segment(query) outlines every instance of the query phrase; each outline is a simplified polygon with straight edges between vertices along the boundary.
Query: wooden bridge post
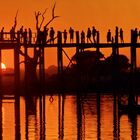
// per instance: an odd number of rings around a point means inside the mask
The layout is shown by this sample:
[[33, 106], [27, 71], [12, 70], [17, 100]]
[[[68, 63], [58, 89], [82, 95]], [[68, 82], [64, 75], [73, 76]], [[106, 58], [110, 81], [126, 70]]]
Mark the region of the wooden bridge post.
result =
[[15, 131], [16, 135], [15, 136], [15, 140], [20, 140], [21, 139], [20, 126], [20, 98], [21, 97], [17, 96], [15, 98], [15, 105], [14, 103], [15, 111]]
[[100, 49], [98, 44], [100, 43], [100, 35], [98, 30], [97, 32], [97, 42], [96, 51], [99, 52], [100, 52]]
[[15, 81], [15, 88], [18, 89], [20, 81], [20, 67], [19, 56], [20, 42], [20, 34], [21, 33], [17, 32], [17, 46], [14, 47], [14, 67]]
[[136, 67], [136, 43], [137, 37], [134, 30], [131, 30], [131, 44], [130, 48], [131, 58], [131, 65], [130, 72], [131, 76], [130, 81], [130, 89], [128, 101], [128, 104], [130, 108], [130, 110], [132, 113], [136, 113], [134, 111], [135, 109], [135, 105], [137, 105], [137, 95], [135, 94], [134, 87], [136, 83], [135, 82]]
[[25, 57], [24, 58], [25, 64], [24, 69], [25, 67], [24, 73], [25, 71], [24, 80], [26, 87], [27, 85], [27, 79], [28, 81], [27, 73], [29, 72], [27, 72], [28, 58], [28, 54], [27, 41], [27, 36], [24, 36], [24, 43], [23, 41], [24, 47], [24, 51]]
[[62, 32], [58, 31], [57, 38], [58, 36], [57, 45], [57, 58], [58, 70], [58, 74], [60, 79], [60, 83], [62, 87], [62, 81], [63, 67], [63, 60], [62, 47]]
[[79, 38], [80, 40], [79, 31], [76, 31], [76, 69], [77, 72], [76, 76], [77, 74], [76, 80], [77, 86], [76, 84], [77, 88], [77, 92], [79, 92], [79, 90], [81, 87], [81, 73], [79, 63], [79, 58], [77, 56], [79, 56], [79, 54], [82, 50], [83, 45], [80, 46], [80, 42]]
[[119, 34], [118, 27], [116, 27], [115, 34], [115, 44], [116, 54], [119, 55], [119, 53], [118, 40]]
[[[113, 62], [112, 66], [113, 65], [112, 73], [112, 77], [113, 89], [114, 90], [116, 90], [116, 86], [117, 82], [116, 84], [116, 79], [117, 65], [116, 67], [117, 61], [117, 57], [116, 44], [114, 41], [114, 38], [112, 38], [112, 52]], [[115, 95], [115, 91], [114, 92]]]
[[58, 74], [62, 74], [63, 70], [63, 62], [62, 49], [62, 34], [59, 30], [58, 32], [58, 43], [57, 50], [57, 54], [58, 58], [57, 56], [58, 60]]
[[114, 102], [113, 109], [114, 107], [113, 112], [114, 119], [113, 117], [114, 134], [114, 138], [119, 138], [120, 126], [120, 122], [119, 118], [120, 120], [119, 115], [119, 110], [118, 106], [119, 108], [118, 103], [118, 97], [119, 99], [118, 95], [114, 94]]
[[[119, 35], [118, 34], [118, 27], [116, 27], [115, 34], [115, 41], [113, 37], [112, 39], [112, 49], [113, 63], [113, 69], [112, 73], [113, 79], [113, 87], [115, 91], [118, 87], [119, 81], [118, 77], [119, 79], [119, 75], [117, 74], [119, 74], [118, 69], [118, 62], [119, 52], [118, 39]], [[115, 92], [114, 93], [115, 95]]]
[[82, 102], [81, 98], [79, 94], [77, 94], [77, 101], [76, 99], [77, 107], [77, 111], [76, 109], [77, 113], [77, 139], [80, 140], [83, 138], [84, 139], [82, 136], [83, 136], [83, 132], [85, 131], [82, 131], [83, 126], [82, 128], [83, 121], [82, 118], [83, 115], [82, 112], [83, 114], [82, 109]]
[[39, 48], [40, 53], [39, 60], [40, 64], [39, 62], [39, 77], [41, 85], [43, 85], [45, 81], [45, 71], [44, 58], [44, 46], [42, 43], [41, 46]]
[[97, 93], [96, 96], [96, 101], [97, 115], [97, 138], [100, 139], [101, 133], [101, 104], [100, 93]]
[[131, 54], [131, 72], [134, 73], [136, 72], [136, 44], [135, 39], [136, 41], [134, 33], [136, 31], [132, 30], [131, 31], [131, 50], [130, 48]]
[[79, 36], [79, 31], [76, 31], [76, 45], [77, 43], [76, 48], [76, 54], [79, 53], [80, 49], [79, 51], [79, 41], [80, 43]]
[[2, 83], [2, 69], [1, 65], [2, 61], [2, 50], [0, 48], [0, 87]]
[[2, 140], [3, 134], [3, 128], [2, 124], [3, 126], [3, 122], [2, 119], [3, 121], [3, 116], [2, 111], [3, 113], [2, 106], [2, 95], [0, 95], [0, 139]]
[[65, 100], [64, 102], [65, 98], [65, 95], [61, 95], [59, 92], [58, 105], [58, 122], [59, 126], [58, 124], [59, 135], [59, 139], [63, 139], [64, 137], [64, 104]]

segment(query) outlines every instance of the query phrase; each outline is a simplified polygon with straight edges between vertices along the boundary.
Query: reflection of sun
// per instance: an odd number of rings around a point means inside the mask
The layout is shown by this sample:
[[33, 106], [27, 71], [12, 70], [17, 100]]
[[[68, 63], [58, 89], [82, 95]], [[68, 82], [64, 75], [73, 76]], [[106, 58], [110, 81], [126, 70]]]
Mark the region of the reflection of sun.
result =
[[2, 69], [6, 69], [6, 67], [4, 63], [1, 63], [1, 67]]

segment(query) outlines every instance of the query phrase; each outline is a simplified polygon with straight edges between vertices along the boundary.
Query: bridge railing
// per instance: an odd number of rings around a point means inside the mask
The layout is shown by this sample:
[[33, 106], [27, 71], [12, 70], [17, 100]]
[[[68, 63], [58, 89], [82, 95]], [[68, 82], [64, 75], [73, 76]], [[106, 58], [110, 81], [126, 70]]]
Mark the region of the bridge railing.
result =
[[[9, 33], [11, 32], [5, 32], [1, 33], [0, 31], [0, 43], [6, 42], [10, 42], [17, 41], [17, 39], [21, 40], [20, 41], [20, 43], [24, 43], [24, 35], [20, 34], [19, 37], [18, 39], [18, 33], [18, 32]], [[36, 42], [37, 38], [37, 34], [36, 33], [32, 33], [31, 42], [34, 43]], [[26, 38], [27, 42], [29, 42], [29, 37], [28, 32]]]

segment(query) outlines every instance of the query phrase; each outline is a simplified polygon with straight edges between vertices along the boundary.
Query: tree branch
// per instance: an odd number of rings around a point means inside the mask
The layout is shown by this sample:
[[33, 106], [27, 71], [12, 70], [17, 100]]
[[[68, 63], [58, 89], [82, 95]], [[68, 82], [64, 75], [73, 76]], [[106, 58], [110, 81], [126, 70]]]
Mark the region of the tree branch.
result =
[[46, 27], [56, 18], [61, 17], [59, 16], [55, 16], [55, 12], [56, 2], [55, 3], [52, 10], [52, 17], [45, 26]]
[[15, 31], [15, 29], [17, 24], [17, 20], [18, 12], [20, 10], [17, 10], [14, 20], [14, 26], [13, 27]]
[[40, 24], [40, 30], [41, 28], [45, 18], [44, 16], [47, 10], [47, 7], [44, 12], [42, 14], [42, 20]]
[[41, 15], [40, 11], [36, 12], [35, 10], [35, 14], [36, 24], [36, 28], [38, 31], [39, 27], [39, 16]]
[[[19, 51], [19, 55], [20, 54], [25, 57], [26, 55], [27, 54], [23, 53], [20, 49]], [[32, 58], [27, 55], [27, 60], [28, 58], [28, 60]]]

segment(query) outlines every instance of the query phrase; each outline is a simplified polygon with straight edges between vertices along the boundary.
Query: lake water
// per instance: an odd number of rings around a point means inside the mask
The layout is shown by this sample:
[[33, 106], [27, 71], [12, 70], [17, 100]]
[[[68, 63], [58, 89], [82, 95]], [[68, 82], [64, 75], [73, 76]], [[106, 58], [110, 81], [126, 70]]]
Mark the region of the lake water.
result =
[[111, 140], [115, 139], [126, 140], [140, 140], [140, 115], [137, 115], [134, 119], [130, 119], [127, 114], [123, 114], [119, 117], [114, 115], [115, 114], [114, 109], [114, 99], [113, 95], [104, 95], [98, 96], [95, 94], [91, 94], [86, 96], [66, 95], [64, 96], [50, 95], [27, 97], [22, 96], [18, 97], [6, 95], [2, 96], [0, 102], [0, 139], [7, 140], [68, 140]]

